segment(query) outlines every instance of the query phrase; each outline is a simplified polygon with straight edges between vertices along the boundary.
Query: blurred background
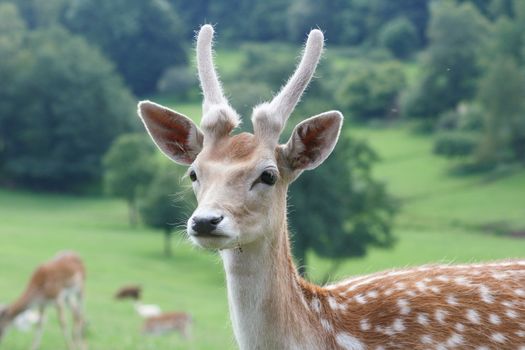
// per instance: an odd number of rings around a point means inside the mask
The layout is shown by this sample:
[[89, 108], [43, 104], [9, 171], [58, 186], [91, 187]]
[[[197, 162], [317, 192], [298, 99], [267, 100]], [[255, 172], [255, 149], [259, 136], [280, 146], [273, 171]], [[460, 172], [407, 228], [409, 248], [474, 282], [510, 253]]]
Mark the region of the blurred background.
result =
[[[335, 151], [321, 167], [305, 174], [291, 186], [289, 212], [295, 258], [303, 275], [318, 283], [389, 268], [436, 262], [472, 262], [525, 256], [525, 2], [518, 0], [326, 0], [222, 0], [0, 0], [0, 304], [10, 303], [22, 292], [34, 268], [63, 249], [75, 250], [83, 257], [87, 269], [86, 312], [88, 321], [87, 340], [91, 349], [235, 349], [228, 313], [222, 265], [217, 255], [193, 248], [180, 232], [195, 203], [187, 179], [181, 179], [185, 169], [168, 162], [154, 147], [136, 117], [136, 101], [147, 98], [166, 105], [199, 122], [201, 98], [196, 75], [193, 45], [195, 32], [204, 22], [216, 25], [216, 63], [230, 101], [245, 119], [243, 129], [250, 130], [250, 108], [272, 96], [292, 72], [309, 29], [318, 27], [325, 32], [327, 50], [308, 91], [289, 122], [289, 129], [302, 119], [335, 108], [345, 113], [345, 126]], [[130, 301], [116, 302], [112, 295], [125, 284], [140, 284], [144, 301], [168, 311], [179, 310], [193, 315], [193, 337], [187, 341], [177, 334], [151, 338], [140, 334], [141, 318]], [[48, 314], [42, 349], [63, 349], [63, 341], [54, 312]], [[0, 349], [28, 349], [33, 333], [13, 330], [6, 335]]]

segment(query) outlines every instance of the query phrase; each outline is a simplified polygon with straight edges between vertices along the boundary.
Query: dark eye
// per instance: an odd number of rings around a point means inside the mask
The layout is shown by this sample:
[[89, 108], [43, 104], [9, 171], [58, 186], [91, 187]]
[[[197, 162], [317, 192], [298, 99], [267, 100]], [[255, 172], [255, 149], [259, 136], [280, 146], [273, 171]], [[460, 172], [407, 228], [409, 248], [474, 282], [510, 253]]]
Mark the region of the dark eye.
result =
[[265, 184], [269, 185], [273, 185], [275, 184], [277, 180], [277, 174], [276, 176], [275, 172], [269, 171], [265, 170], [267, 171], [263, 171], [260, 177], [260, 181]]
[[192, 182], [195, 182], [197, 180], [197, 176], [195, 171], [194, 170], [190, 170], [192, 171], [189, 174], [189, 176]]

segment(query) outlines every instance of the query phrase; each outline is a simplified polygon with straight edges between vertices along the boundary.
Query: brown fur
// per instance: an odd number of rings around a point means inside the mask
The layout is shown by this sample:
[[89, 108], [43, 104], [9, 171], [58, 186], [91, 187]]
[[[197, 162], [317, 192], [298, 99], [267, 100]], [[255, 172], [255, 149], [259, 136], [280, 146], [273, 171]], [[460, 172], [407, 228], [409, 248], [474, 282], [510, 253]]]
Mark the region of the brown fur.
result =
[[116, 300], [117, 299], [130, 299], [137, 300], [141, 299], [141, 296], [142, 290], [141, 286], [135, 285], [131, 285], [129, 286], [124, 286], [119, 289], [115, 295]]
[[186, 313], [182, 312], [168, 312], [157, 316], [153, 316], [146, 318], [143, 324], [142, 328], [142, 332], [146, 334], [161, 334], [174, 331], [178, 332], [185, 338], [189, 338], [191, 335], [191, 327], [192, 319], [190, 315]]

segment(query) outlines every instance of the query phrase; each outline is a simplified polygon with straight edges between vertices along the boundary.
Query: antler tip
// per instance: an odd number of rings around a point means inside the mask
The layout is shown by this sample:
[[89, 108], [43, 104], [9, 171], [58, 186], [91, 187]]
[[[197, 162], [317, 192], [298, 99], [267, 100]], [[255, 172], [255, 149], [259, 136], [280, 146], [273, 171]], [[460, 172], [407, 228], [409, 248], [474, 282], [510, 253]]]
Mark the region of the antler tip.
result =
[[311, 30], [308, 36], [309, 41], [310, 40], [314, 40], [317, 42], [323, 42], [324, 40], [324, 35], [322, 31], [318, 29], [315, 29]]
[[213, 26], [209, 24], [204, 24], [201, 28], [199, 32], [199, 39], [202, 38], [204, 38], [210, 40], [212, 39], [214, 32]]

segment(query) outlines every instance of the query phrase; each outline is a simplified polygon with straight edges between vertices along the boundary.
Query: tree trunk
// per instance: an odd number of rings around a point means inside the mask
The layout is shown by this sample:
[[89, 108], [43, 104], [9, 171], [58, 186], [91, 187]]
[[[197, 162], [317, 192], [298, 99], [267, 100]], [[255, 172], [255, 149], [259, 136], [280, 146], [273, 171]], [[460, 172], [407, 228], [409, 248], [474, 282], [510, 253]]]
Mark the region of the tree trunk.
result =
[[128, 206], [129, 218], [130, 226], [134, 228], [137, 226], [138, 222], [138, 208], [137, 203], [135, 199], [131, 199], [129, 200], [128, 201]]
[[164, 231], [164, 252], [165, 256], [170, 257], [171, 257], [172, 253], [171, 242], [172, 235], [172, 231], [170, 229], [166, 228]]

